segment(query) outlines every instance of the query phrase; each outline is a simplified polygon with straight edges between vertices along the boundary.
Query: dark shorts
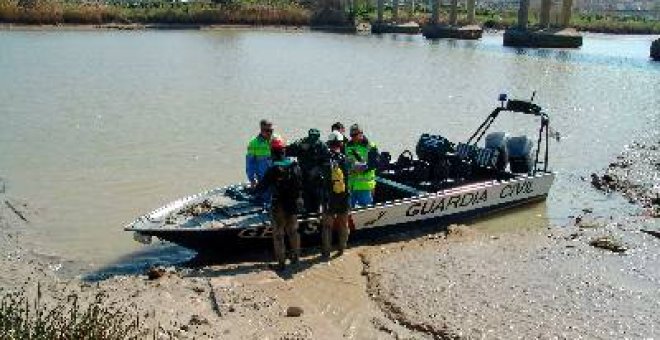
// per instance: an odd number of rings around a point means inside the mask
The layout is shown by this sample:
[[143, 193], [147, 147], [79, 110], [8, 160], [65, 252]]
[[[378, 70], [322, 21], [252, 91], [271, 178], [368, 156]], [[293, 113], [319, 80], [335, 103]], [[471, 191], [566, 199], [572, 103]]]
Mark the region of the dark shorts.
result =
[[350, 208], [350, 203], [348, 195], [337, 195], [331, 194], [328, 198], [324, 209], [326, 213], [335, 214], [341, 214], [349, 212]]

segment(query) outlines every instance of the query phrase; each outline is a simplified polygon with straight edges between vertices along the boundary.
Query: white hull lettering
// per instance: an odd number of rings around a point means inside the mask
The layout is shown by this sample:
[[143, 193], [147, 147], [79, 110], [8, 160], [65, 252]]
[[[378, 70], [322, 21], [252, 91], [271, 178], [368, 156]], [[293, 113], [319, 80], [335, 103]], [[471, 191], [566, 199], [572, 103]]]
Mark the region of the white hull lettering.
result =
[[531, 181], [527, 181], [522, 183], [508, 184], [503, 187], [500, 193], [500, 198], [506, 198], [516, 196], [523, 194], [530, 194], [534, 192]]
[[486, 189], [480, 192], [471, 192], [456, 196], [444, 197], [437, 199], [427, 200], [423, 202], [415, 202], [410, 205], [406, 212], [406, 216], [412, 217], [412, 216], [432, 214], [438, 212], [442, 212], [451, 207], [455, 208], [472, 206], [487, 201], [488, 197]]

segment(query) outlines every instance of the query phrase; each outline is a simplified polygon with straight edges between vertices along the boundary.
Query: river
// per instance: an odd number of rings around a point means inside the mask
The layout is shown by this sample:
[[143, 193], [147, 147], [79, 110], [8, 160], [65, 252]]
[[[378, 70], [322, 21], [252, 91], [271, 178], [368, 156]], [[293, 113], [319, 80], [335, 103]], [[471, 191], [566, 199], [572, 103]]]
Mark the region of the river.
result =
[[[0, 31], [0, 177], [4, 179], [7, 196], [27, 203], [31, 222], [26, 235], [36, 253], [50, 255], [69, 265], [72, 272], [95, 270], [115, 262], [132, 263], [141, 248], [121, 227], [138, 216], [176, 198], [244, 179], [243, 163], [246, 143], [257, 131], [260, 118], [274, 119], [277, 131], [289, 140], [302, 137], [311, 126], [327, 132], [332, 122], [360, 123], [373, 141], [396, 156], [402, 149], [413, 148], [421, 132], [439, 133], [454, 141], [466, 140], [497, 103], [498, 93], [527, 99], [536, 91], [535, 102], [548, 110], [553, 128], [562, 138], [551, 147], [551, 168], [559, 173], [546, 204], [497, 219], [502, 226], [537, 223], [561, 224], [585, 206], [593, 206], [596, 214], [627, 213], [634, 208], [616, 196], [604, 197], [580, 179], [607, 166], [628, 144], [660, 126], [660, 64], [649, 61], [648, 54], [652, 36], [587, 35], [580, 50], [527, 50], [501, 47], [502, 34], [486, 34], [481, 41], [428, 41], [419, 36], [385, 35], [348, 35], [295, 31], [262, 30], [221, 30], [213, 31], [93, 31], [77, 32], [33, 31]], [[515, 134], [534, 134], [538, 121], [527, 117], [502, 116], [493, 128]], [[191, 253], [169, 248], [183, 258]]]

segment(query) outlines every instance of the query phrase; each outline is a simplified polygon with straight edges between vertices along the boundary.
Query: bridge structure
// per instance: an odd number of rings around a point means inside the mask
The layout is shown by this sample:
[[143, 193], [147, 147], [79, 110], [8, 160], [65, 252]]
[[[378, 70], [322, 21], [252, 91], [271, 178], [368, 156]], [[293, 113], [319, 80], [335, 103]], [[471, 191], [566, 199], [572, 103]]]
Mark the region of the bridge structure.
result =
[[582, 44], [582, 36], [574, 29], [570, 28], [570, 23], [572, 14], [573, 0], [562, 0], [561, 5], [560, 23], [559, 27], [550, 27], [550, 13], [552, 9], [553, 0], [541, 0], [540, 16], [540, 22], [538, 26], [529, 27], [529, 23], [530, 0], [520, 0], [518, 15], [517, 26], [504, 32], [504, 46], [525, 47], [554, 48], [579, 48]]
[[[570, 27], [573, 8], [575, 0], [561, 0], [560, 16], [559, 25], [551, 25], [551, 14], [554, 0], [541, 0], [539, 17], [540, 21], [538, 25], [529, 26], [530, 4], [531, 0], [518, 0], [518, 10], [517, 25], [504, 33], [504, 46], [547, 48], [579, 48], [582, 44], [582, 36], [574, 29]], [[478, 39], [482, 34], [482, 28], [475, 24], [475, 16], [476, 0], [465, 0], [466, 15], [465, 26], [458, 25], [458, 8], [459, 0], [450, 0], [450, 10], [447, 24], [440, 24], [440, 0], [425, 0], [430, 2], [431, 8], [431, 17], [428, 25], [421, 29], [422, 34], [428, 38]], [[392, 20], [385, 22], [384, 17], [385, 0], [376, 0], [377, 16], [376, 21], [372, 23], [372, 33], [403, 33], [416, 34], [420, 32], [420, 27], [415, 24], [400, 24], [399, 19], [399, 10], [402, 0], [392, 0]], [[321, 0], [322, 7], [336, 10], [337, 14], [350, 12], [357, 13], [360, 5], [369, 0]], [[660, 60], [660, 38], [651, 47], [651, 59]], [[355, 25], [346, 21], [346, 27], [350, 26], [355, 31]]]

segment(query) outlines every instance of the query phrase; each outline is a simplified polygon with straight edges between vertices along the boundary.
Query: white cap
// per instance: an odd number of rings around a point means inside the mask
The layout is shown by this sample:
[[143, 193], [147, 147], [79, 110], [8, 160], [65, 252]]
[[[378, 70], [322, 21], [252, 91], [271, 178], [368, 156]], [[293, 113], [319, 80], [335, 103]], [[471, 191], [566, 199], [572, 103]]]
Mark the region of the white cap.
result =
[[336, 131], [332, 131], [328, 137], [327, 141], [329, 142], [333, 142], [338, 141], [342, 142], [344, 141], [344, 137], [340, 132], [335, 130]]

